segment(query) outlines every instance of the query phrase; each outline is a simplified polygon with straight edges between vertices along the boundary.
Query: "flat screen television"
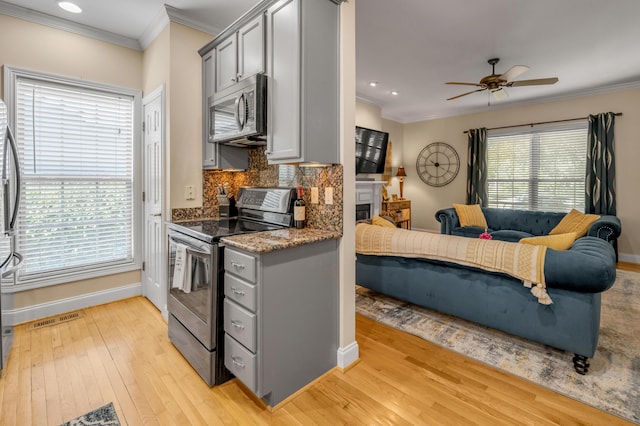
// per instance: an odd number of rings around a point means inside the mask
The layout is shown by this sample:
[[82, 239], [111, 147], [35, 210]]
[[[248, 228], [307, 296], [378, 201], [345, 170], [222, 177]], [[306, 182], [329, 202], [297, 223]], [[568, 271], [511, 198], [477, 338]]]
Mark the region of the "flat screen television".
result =
[[385, 165], [388, 141], [389, 133], [375, 130], [362, 127], [356, 126], [355, 138], [356, 146], [355, 152], [356, 162], [356, 174], [369, 173], [383, 173]]

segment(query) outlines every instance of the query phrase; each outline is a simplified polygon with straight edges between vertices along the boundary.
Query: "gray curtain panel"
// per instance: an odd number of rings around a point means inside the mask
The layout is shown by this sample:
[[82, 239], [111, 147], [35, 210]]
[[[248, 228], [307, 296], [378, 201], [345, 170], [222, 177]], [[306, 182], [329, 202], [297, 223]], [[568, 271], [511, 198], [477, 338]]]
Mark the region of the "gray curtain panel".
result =
[[586, 193], [585, 204], [585, 212], [604, 215], [616, 215], [615, 170], [614, 135], [615, 114], [610, 112], [588, 116], [588, 141], [587, 164], [585, 188]]
[[467, 168], [467, 193], [466, 204], [478, 204], [485, 208], [488, 204], [487, 171], [487, 128], [480, 128], [478, 129], [472, 129], [468, 130], [468, 145]]

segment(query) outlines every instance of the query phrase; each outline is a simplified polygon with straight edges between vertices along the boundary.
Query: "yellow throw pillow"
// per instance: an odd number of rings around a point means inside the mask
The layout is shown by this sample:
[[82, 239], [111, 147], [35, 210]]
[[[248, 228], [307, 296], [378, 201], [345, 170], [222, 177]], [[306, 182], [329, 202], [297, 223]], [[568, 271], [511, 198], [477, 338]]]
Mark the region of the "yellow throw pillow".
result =
[[372, 219], [372, 225], [381, 226], [383, 227], [396, 228], [396, 225], [392, 223], [388, 220], [379, 216], [374, 216]]
[[524, 238], [519, 241], [520, 243], [534, 245], [541, 245], [557, 250], [566, 250], [570, 248], [575, 240], [577, 234], [574, 232], [560, 234], [532, 237]]
[[600, 215], [582, 213], [574, 209], [572, 209], [549, 233], [549, 235], [557, 235], [572, 232], [576, 232], [576, 238], [580, 238], [586, 235], [592, 224], [600, 218]]
[[479, 204], [469, 205], [458, 204], [454, 203], [453, 205], [455, 209], [462, 227], [469, 226], [473, 226], [483, 228], [488, 228], [486, 220]]

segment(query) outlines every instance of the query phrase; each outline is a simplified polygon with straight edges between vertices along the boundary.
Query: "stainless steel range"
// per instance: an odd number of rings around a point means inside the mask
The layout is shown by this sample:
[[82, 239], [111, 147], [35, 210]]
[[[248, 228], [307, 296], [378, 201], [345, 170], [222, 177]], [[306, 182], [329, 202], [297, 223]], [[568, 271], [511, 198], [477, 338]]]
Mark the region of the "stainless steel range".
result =
[[221, 237], [290, 227], [292, 223], [292, 208], [295, 197], [295, 188], [240, 188], [238, 195], [238, 217], [172, 223], [168, 223], [169, 233], [169, 256], [168, 331], [170, 340], [210, 386], [223, 383], [232, 377], [224, 365], [223, 301], [224, 295], [224, 248], [220, 241]]

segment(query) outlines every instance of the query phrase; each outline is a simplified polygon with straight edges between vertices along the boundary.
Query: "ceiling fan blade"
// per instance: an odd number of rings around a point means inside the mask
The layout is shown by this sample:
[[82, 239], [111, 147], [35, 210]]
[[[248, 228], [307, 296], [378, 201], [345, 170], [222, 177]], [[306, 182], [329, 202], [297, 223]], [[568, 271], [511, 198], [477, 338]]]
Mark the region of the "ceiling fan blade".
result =
[[503, 74], [499, 77], [502, 79], [508, 82], [510, 82], [525, 72], [529, 70], [529, 67], [522, 65], [515, 65], [508, 70]]
[[512, 87], [524, 86], [543, 85], [549, 85], [554, 84], [558, 82], [558, 78], [547, 78], [528, 80], [523, 80], [511, 82], [506, 85]]
[[485, 88], [481, 88], [483, 89], [480, 89], [464, 93], [447, 99], [447, 100], [451, 100], [459, 98], [473, 93], [483, 91], [487, 89]]
[[462, 85], [475, 86], [481, 87], [485, 87], [481, 84], [475, 83], [457, 82], [448, 82], [444, 84]]
[[500, 101], [504, 101], [508, 99], [508, 95], [506, 91], [502, 88], [497, 88], [499, 89], [492, 90], [491, 93], [495, 99], [495, 100]]

